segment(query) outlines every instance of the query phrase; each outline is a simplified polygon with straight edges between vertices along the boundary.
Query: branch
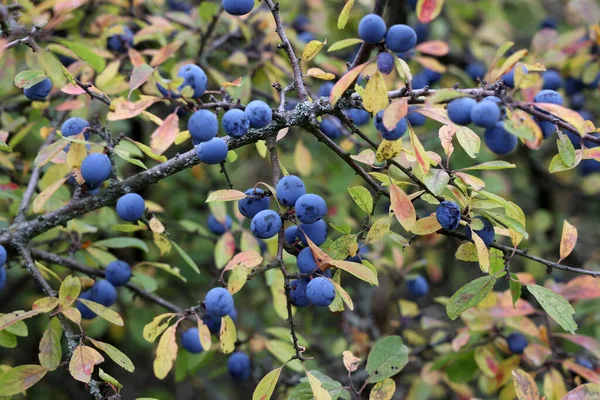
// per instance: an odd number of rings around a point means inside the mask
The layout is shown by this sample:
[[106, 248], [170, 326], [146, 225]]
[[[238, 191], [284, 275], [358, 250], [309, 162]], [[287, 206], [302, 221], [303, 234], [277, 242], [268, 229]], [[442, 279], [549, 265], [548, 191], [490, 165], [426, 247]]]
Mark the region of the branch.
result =
[[75, 80], [76, 84], [88, 94], [92, 100], [96, 99], [109, 106], [111, 105], [111, 100], [106, 94], [102, 93], [98, 93], [94, 91], [90, 90], [90, 89], [93, 85], [89, 83], [84, 83], [80, 81], [81, 80], [75, 78]]

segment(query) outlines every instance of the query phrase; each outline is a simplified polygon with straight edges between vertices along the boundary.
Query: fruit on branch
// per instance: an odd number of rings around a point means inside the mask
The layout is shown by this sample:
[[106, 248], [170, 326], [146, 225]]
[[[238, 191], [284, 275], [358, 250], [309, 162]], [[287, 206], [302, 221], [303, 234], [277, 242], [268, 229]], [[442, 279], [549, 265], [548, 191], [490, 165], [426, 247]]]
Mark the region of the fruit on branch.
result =
[[[211, 333], [219, 335], [222, 322], [221, 317], [217, 317], [211, 314], [207, 314], [202, 317], [202, 320], [207, 327]], [[234, 322], [237, 320], [237, 311], [235, 307], [233, 307], [232, 311], [228, 314]]]
[[329, 97], [331, 93], [332, 88], [334, 87], [334, 83], [330, 81], [327, 81], [320, 86], [318, 92], [319, 97]]
[[216, 137], [219, 127], [218, 120], [215, 114], [211, 111], [202, 109], [194, 112], [188, 121], [188, 130], [195, 143], [199, 143], [208, 141]]
[[259, 100], [256, 100], [249, 102], [245, 109], [245, 113], [248, 115], [250, 122], [250, 127], [255, 128], [262, 128], [268, 125], [272, 120], [272, 111], [270, 107], [264, 102]]
[[135, 193], [128, 193], [123, 196], [117, 201], [116, 208], [117, 213], [121, 219], [129, 222], [133, 222], [139, 220], [144, 215], [145, 209], [145, 203], [143, 198], [139, 194]]
[[282, 222], [281, 218], [278, 213], [272, 210], [263, 210], [258, 213], [252, 218], [250, 227], [253, 234], [257, 237], [261, 239], [267, 239], [277, 235], [280, 230], [282, 226]]
[[[589, 113], [589, 111], [585, 111], [581, 109], [585, 106], [586, 100], [585, 94], [583, 92], [579, 92], [572, 95], [569, 100], [570, 102], [570, 107], [574, 110], [581, 110], [580, 112], [579, 112], [582, 117], [587, 120], [591, 120], [592, 116]], [[587, 115], [583, 116], [582, 111], [583, 112], [587, 113]]]
[[486, 128], [490, 128], [494, 127], [499, 120], [501, 116], [500, 108], [498, 106], [495, 101], [481, 101], [474, 105], [471, 110], [471, 120], [475, 125]]
[[516, 148], [518, 140], [516, 136], [506, 130], [502, 121], [498, 121], [492, 128], [487, 128], [484, 132], [484, 141], [487, 147], [493, 152], [500, 155], [508, 154]]
[[429, 285], [426, 279], [422, 275], [418, 275], [412, 279], [408, 279], [407, 284], [409, 295], [414, 298], [424, 297], [429, 291]]
[[298, 34], [298, 39], [304, 43], [308, 43], [311, 41], [316, 40], [316, 36], [311, 32], [307, 31], [303, 32]]
[[116, 260], [108, 264], [105, 271], [105, 275], [106, 279], [115, 286], [122, 286], [127, 284], [132, 274], [132, 270], [130, 266], [127, 262], [120, 260]]
[[299, 198], [295, 203], [295, 207], [296, 217], [303, 223], [311, 224], [324, 217], [327, 213], [327, 206], [325, 200], [321, 197], [315, 194], [305, 194]]
[[301, 273], [310, 273], [314, 271], [317, 267], [317, 265], [311, 250], [309, 247], [305, 247], [305, 248], [301, 250], [297, 257], [296, 262], [298, 268]]
[[[89, 308], [81, 302], [77, 301], [76, 300], [75, 305], [75, 306], [79, 311], [83, 319], [90, 320], [96, 317], [96, 314]], [[92, 293], [91, 289], [85, 291], [80, 293], [79, 298], [92, 301]]]
[[246, 353], [239, 351], [232, 353], [228, 360], [227, 364], [229, 373], [232, 378], [237, 382], [241, 382], [245, 381], [249, 379], [251, 374], [251, 363], [250, 359]]
[[322, 277], [318, 277], [311, 280], [308, 284], [306, 288], [306, 296], [310, 302], [316, 306], [321, 307], [326, 307], [330, 305], [333, 301], [335, 297], [335, 288], [332, 282], [328, 278]]
[[250, 120], [247, 114], [243, 111], [239, 109], [231, 109], [225, 113], [222, 120], [222, 125], [224, 130], [226, 134], [235, 138], [239, 138], [246, 134], [250, 126]]
[[200, 353], [204, 350], [201, 344], [199, 337], [199, 331], [197, 327], [193, 327], [188, 329], [181, 334], [181, 343], [184, 349], [190, 353], [196, 354]]
[[312, 224], [305, 224], [303, 223], [299, 225], [299, 237], [302, 242], [305, 246], [308, 246], [308, 243], [306, 239], [306, 236], [316, 245], [318, 246], [325, 242], [328, 232], [328, 226], [326, 222], [322, 219]]
[[344, 114], [357, 126], [362, 126], [367, 125], [371, 118], [371, 114], [367, 111], [362, 109], [356, 108], [349, 108], [351, 109], [344, 110]]
[[215, 216], [211, 214], [208, 218], [207, 222], [207, 226], [209, 230], [213, 233], [217, 235], [221, 235], [232, 228], [232, 218], [227, 214], [224, 221], [219, 221]]
[[8, 257], [7, 252], [4, 246], [0, 245], [0, 266], [3, 266], [7, 261]]
[[395, 63], [395, 57], [391, 54], [387, 52], [380, 52], [377, 57], [377, 64], [379, 71], [386, 75], [390, 74], [393, 71]]
[[110, 177], [112, 167], [108, 156], [102, 153], [91, 153], [83, 161], [81, 165], [81, 174], [85, 181], [93, 187], [96, 187]]
[[110, 307], [116, 302], [117, 298], [117, 293], [116, 289], [110, 281], [104, 280], [97, 280], [91, 289], [91, 293], [90, 300], [105, 306], [106, 307]]
[[390, 131], [384, 125], [383, 120], [384, 110], [379, 111], [375, 117], [374, 122], [376, 128], [381, 134], [384, 139], [392, 141], [401, 138], [405, 133], [407, 129], [407, 122], [405, 118], [401, 118], [398, 122], [394, 130]]
[[280, 179], [276, 187], [276, 195], [278, 202], [284, 206], [289, 207], [293, 206], [298, 199], [299, 198], [306, 193], [306, 189], [302, 180], [298, 177], [294, 175], [289, 175]]
[[194, 90], [193, 97], [195, 99], [199, 98], [203, 95], [206, 90], [207, 86], [207, 78], [206, 74], [202, 68], [194, 64], [186, 64], [181, 67], [176, 76], [184, 79], [183, 84], [179, 88], [180, 91], [184, 89], [186, 86], [190, 86]]
[[553, 124], [552, 122], [544, 120], [538, 121], [540, 120], [536, 120], [538, 126], [539, 126], [544, 138], [548, 138], [549, 137], [556, 132], [557, 128], [556, 124]]
[[254, 4], [254, 0], [222, 0], [222, 5], [224, 10], [229, 14], [235, 16], [240, 16], [245, 15], [252, 11]]
[[487, 72], [487, 67], [482, 63], [478, 61], [474, 61], [470, 63], [469, 63], [465, 69], [465, 72], [475, 81], [482, 80], [485, 76]]
[[514, 88], [514, 68], [502, 76], [502, 79], [508, 88]]
[[528, 344], [526, 337], [521, 333], [517, 332], [513, 332], [506, 338], [509, 349], [513, 354], [522, 354], [524, 350]]
[[567, 95], [572, 95], [582, 91], [585, 87], [585, 86], [582, 80], [571, 77], [570, 77], [565, 80], [565, 91]]
[[555, 19], [551, 17], [547, 17], [549, 18], [545, 18], [541, 23], [540, 22], [539, 29], [549, 29], [556, 30], [557, 28], [557, 23]]
[[24, 94], [26, 98], [32, 101], [44, 101], [52, 89], [52, 82], [48, 77], [30, 87], [24, 89]]
[[576, 363], [581, 366], [588, 369], [593, 370], [594, 370], [594, 366], [592, 362], [587, 358], [583, 356], [577, 356], [575, 360]]
[[[358, 27], [358, 33], [360, 38], [365, 42], [369, 44], [376, 44], [382, 41], [386, 34], [386, 25], [383, 19], [379, 15], [375, 14], [366, 14], [361, 20]], [[416, 42], [416, 36], [415, 39]]]
[[385, 36], [385, 43], [387, 48], [397, 53], [400, 53], [408, 51], [414, 48], [417, 42], [417, 35], [415, 31], [410, 26], [402, 24], [397, 24], [390, 27], [387, 32]]
[[234, 302], [233, 298], [229, 292], [225, 288], [217, 287], [210, 290], [206, 295], [204, 302], [205, 307], [208, 313], [209, 313], [216, 317], [222, 317], [228, 315], [232, 312], [234, 306]]
[[306, 307], [311, 304], [306, 294], [307, 281], [303, 279], [299, 279], [290, 282], [290, 300], [293, 305], [297, 307], [302, 308]]
[[[474, 229], [478, 236], [482, 239], [486, 246], [489, 246], [494, 241], [495, 235], [494, 228], [491, 222], [486, 218], [479, 216], [474, 217], [483, 222], [483, 228], [479, 229]], [[467, 225], [465, 232], [468, 240], [472, 241], [472, 235], [471, 228]]]
[[447, 106], [447, 111], [449, 119], [453, 122], [460, 125], [467, 125], [471, 123], [471, 112], [473, 108], [477, 103], [475, 99], [468, 97], [463, 97], [452, 100]]
[[427, 78], [428, 82], [428, 85], [432, 85], [436, 83], [442, 78], [443, 74], [439, 72], [426, 68], [424, 68], [421, 72], [422, 75]]
[[208, 141], [203, 142], [196, 146], [196, 155], [200, 161], [206, 164], [213, 165], [218, 164], [226, 160], [229, 149], [227, 143], [223, 139], [218, 137], [214, 137]]
[[539, 103], [547, 103], [559, 105], [563, 105], [564, 102], [562, 96], [557, 92], [553, 90], [542, 90], [536, 94], [534, 98], [534, 102]]
[[294, 29], [299, 33], [301, 33], [307, 30], [310, 26], [310, 20], [308, 16], [301, 14], [294, 19], [294, 20], [292, 24], [293, 29]]
[[175, 0], [167, 0], [166, 3], [169, 9], [173, 11], [176, 11], [188, 13], [192, 10], [192, 5], [185, 1]]
[[250, 188], [244, 192], [249, 197], [239, 200], [238, 205], [238, 209], [240, 213], [244, 216], [248, 218], [252, 218], [259, 212], [270, 208], [270, 198], [265, 196], [264, 190], [257, 188]]
[[542, 76], [543, 80], [543, 85], [542, 89], [552, 90], [556, 91], [563, 87], [564, 83], [563, 79], [559, 72], [554, 70], [549, 70], [544, 72]]
[[419, 73], [414, 75], [412, 80], [411, 82], [411, 86], [413, 90], [421, 89], [429, 85], [429, 81], [425, 73], [424, 74], [423, 71]]
[[[90, 126], [87, 120], [77, 117], [71, 117], [64, 122], [61, 126], [61, 132], [62, 136], [67, 137], [74, 136], [81, 133]], [[87, 141], [91, 133], [89, 129], [84, 132], [84, 136]]]
[[3, 290], [6, 284], [7, 277], [6, 268], [3, 264], [1, 267], [0, 265], [0, 291]]
[[298, 228], [295, 224], [285, 229], [284, 233], [284, 237], [287, 244], [294, 244], [298, 239]]
[[333, 116], [327, 116], [323, 117], [319, 127], [324, 134], [331, 139], [335, 140], [341, 137], [343, 128], [341, 122], [337, 117]]
[[458, 228], [461, 218], [461, 211], [459, 206], [455, 203], [451, 201], [442, 201], [438, 206], [436, 210], [436, 219], [444, 229], [449, 230], [454, 230]]
[[408, 121], [414, 127], [422, 126], [426, 123], [427, 119], [425, 116], [415, 111], [420, 107], [413, 106], [409, 106], [408, 111], [408, 113], [406, 117]]
[[126, 26], [122, 26], [123, 32], [118, 34], [112, 35], [107, 38], [107, 48], [112, 51], [121, 53], [127, 52], [128, 48], [133, 46], [134, 37], [133, 33], [130, 28]]
[[[362, 263], [363, 258], [368, 254], [370, 250], [368, 245], [364, 245], [364, 246], [359, 248], [354, 256], [350, 256], [346, 257], [345, 261], [353, 262], [358, 263]], [[330, 271], [329, 269], [326, 271]]]

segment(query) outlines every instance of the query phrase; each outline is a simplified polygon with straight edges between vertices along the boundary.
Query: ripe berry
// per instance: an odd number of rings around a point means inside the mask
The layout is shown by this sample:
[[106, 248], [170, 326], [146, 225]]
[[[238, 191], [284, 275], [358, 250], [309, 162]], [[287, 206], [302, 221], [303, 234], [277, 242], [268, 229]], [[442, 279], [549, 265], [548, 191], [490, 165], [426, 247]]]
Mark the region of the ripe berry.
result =
[[252, 188], [245, 191], [245, 193], [248, 197], [243, 199], [238, 202], [238, 209], [242, 215], [248, 218], [254, 217], [257, 213], [270, 207], [270, 198], [263, 195], [265, 193], [262, 189], [256, 188], [257, 189]]
[[502, 121], [498, 121], [492, 128], [487, 128], [484, 133], [484, 141], [487, 147], [493, 152], [500, 155], [504, 155], [510, 153], [517, 146], [517, 137], [504, 129], [504, 125]]
[[230, 216], [226, 215], [225, 221], [220, 221], [212, 215], [208, 216], [207, 224], [208, 228], [213, 234], [221, 235], [232, 228], [232, 220]]
[[192, 327], [181, 334], [181, 342], [184, 349], [191, 353], [197, 354], [202, 352], [203, 348], [200, 342], [198, 328]]
[[87, 183], [94, 187], [96, 187], [110, 177], [111, 171], [111, 164], [109, 158], [105, 154], [99, 153], [94, 153], [87, 156], [83, 161], [81, 165], [81, 174]]
[[206, 90], [207, 86], [207, 78], [206, 74], [202, 68], [194, 64], [186, 64], [181, 67], [177, 74], [177, 78], [178, 77], [184, 78], [184, 82], [179, 88], [180, 91], [187, 86], [190, 86], [194, 91], [193, 98], [199, 98], [203, 95]]
[[313, 304], [319, 307], [326, 307], [330, 305], [333, 301], [335, 297], [335, 287], [329, 279], [322, 277], [318, 277], [311, 280], [308, 284], [306, 290], [306, 295], [309, 301]]
[[506, 338], [508, 345], [510, 351], [514, 354], [522, 354], [524, 350], [528, 344], [526, 337], [522, 334], [517, 332], [513, 332]]
[[239, 138], [246, 134], [250, 126], [250, 120], [248, 116], [244, 111], [237, 109], [231, 109], [224, 114], [222, 121], [223, 128], [226, 134], [236, 138]]
[[429, 292], [429, 286], [427, 281], [422, 275], [417, 275], [416, 277], [407, 281], [409, 296], [416, 298], [424, 296]]
[[390, 27], [387, 32], [385, 38], [386, 47], [391, 50], [397, 53], [400, 53], [408, 51], [414, 48], [417, 42], [417, 35], [415, 31], [410, 26], [402, 24], [398, 24]]
[[306, 247], [298, 254], [296, 262], [298, 268], [301, 273], [310, 273], [314, 271], [317, 267], [317, 265], [311, 250], [309, 247]]
[[326, 222], [322, 219], [312, 224], [305, 224], [303, 223], [299, 225], [299, 235], [300, 239], [305, 246], [309, 246], [305, 235], [316, 245], [318, 246], [325, 242], [327, 236], [328, 230], [328, 226]]
[[[475, 231], [477, 234], [483, 241], [486, 246], [488, 246], [493, 242], [495, 237], [495, 233], [494, 228], [491, 222], [487, 219], [480, 216], [474, 218], [483, 222], [483, 228], [479, 230], [476, 229]], [[471, 229], [467, 225], [465, 233], [468, 240], [472, 241], [472, 234]]]
[[282, 224], [281, 218], [278, 213], [272, 210], [263, 210], [258, 213], [252, 218], [250, 227], [253, 234], [257, 237], [261, 239], [267, 239], [277, 235], [281, 228]]
[[91, 301], [98, 303], [106, 307], [110, 307], [116, 302], [117, 298], [117, 293], [116, 289], [109, 281], [105, 280], [98, 280], [91, 289]]
[[206, 295], [204, 302], [207, 312], [217, 317], [222, 317], [229, 314], [233, 310], [234, 302], [233, 298], [229, 292], [225, 288], [217, 287], [210, 290]]
[[230, 375], [235, 381], [240, 382], [245, 381], [249, 379], [251, 374], [251, 362], [248, 356], [244, 352], [238, 351], [232, 354], [229, 358], [227, 363], [228, 369]]
[[[369, 44], [375, 44], [379, 43], [383, 39], [386, 34], [386, 25], [383, 19], [379, 15], [373, 14], [369, 14], [364, 16], [361, 20], [359, 24], [358, 30], [359, 36], [362, 40]], [[415, 40], [416, 42], [416, 35]]]
[[[73, 117], [66, 120], [61, 126], [61, 134], [65, 137], [74, 136], [83, 132], [85, 128], [89, 128], [89, 123], [84, 119], [76, 117]], [[84, 136], [86, 140], [89, 138], [90, 134], [89, 130], [84, 131]]]
[[24, 94], [27, 99], [34, 101], [44, 101], [52, 89], [52, 82], [48, 77], [30, 87], [24, 89]]
[[281, 178], [276, 187], [276, 195], [278, 200], [282, 205], [290, 207], [294, 205], [298, 198], [305, 194], [306, 190], [304, 184], [301, 179], [294, 175], [291, 175]]
[[139, 194], [133, 193], [128, 193], [123, 196], [117, 201], [116, 210], [120, 218], [124, 220], [129, 222], [133, 222], [139, 220], [143, 215], [145, 211], [145, 203], [143, 198]]
[[451, 230], [455, 230], [459, 225], [461, 218], [461, 211], [459, 206], [455, 203], [451, 201], [442, 201], [438, 206], [436, 210], [436, 219], [444, 229]]
[[324, 217], [327, 213], [327, 205], [323, 198], [315, 194], [306, 194], [297, 199], [295, 205], [296, 217], [303, 223], [311, 224]]
[[295, 306], [301, 308], [307, 307], [310, 303], [306, 295], [306, 290], [307, 282], [302, 279], [298, 279], [290, 282], [290, 293], [291, 303]]
[[259, 100], [255, 100], [246, 105], [245, 112], [248, 116], [250, 120], [250, 126], [253, 128], [261, 128], [267, 126], [272, 120], [272, 111], [270, 107], [264, 102]]
[[218, 164], [226, 160], [228, 152], [228, 146], [226, 142], [222, 139], [218, 137], [215, 137], [205, 142], [203, 142], [196, 146], [196, 155], [200, 161], [206, 164], [213, 165]]
[[453, 122], [460, 125], [468, 125], [471, 121], [471, 113], [472, 109], [477, 103], [475, 99], [468, 97], [463, 97], [452, 100], [447, 106], [447, 111], [449, 119]]
[[107, 280], [115, 286], [122, 286], [126, 284], [129, 280], [131, 276], [131, 267], [126, 261], [117, 260], [110, 263], [107, 267], [105, 271], [105, 276]]
[[235, 16], [239, 16], [248, 14], [253, 9], [254, 5], [254, 0], [222, 0], [222, 5], [224, 10], [229, 14]]
[[215, 114], [208, 110], [198, 110], [192, 115], [188, 121], [188, 129], [192, 138], [194, 139], [196, 143], [209, 141], [217, 135], [218, 131], [218, 120]]
[[375, 120], [375, 125], [376, 129], [380, 132], [383, 138], [387, 140], [396, 140], [402, 137], [405, 133], [407, 129], [407, 123], [405, 118], [400, 119], [396, 126], [394, 130], [388, 130], [383, 123], [383, 119], [384, 111], [382, 110], [376, 115]]

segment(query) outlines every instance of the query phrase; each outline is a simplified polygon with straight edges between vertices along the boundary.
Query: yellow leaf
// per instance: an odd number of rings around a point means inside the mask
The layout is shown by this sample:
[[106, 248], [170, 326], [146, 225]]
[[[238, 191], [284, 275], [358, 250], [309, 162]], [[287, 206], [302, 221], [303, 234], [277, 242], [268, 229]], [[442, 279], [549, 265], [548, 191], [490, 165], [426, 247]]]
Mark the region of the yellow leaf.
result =
[[377, 287], [378, 283], [378, 278], [376, 273], [364, 264], [346, 261], [334, 260], [330, 260], [329, 264], [343, 270], [368, 283]]
[[357, 370], [360, 364], [361, 360], [361, 359], [354, 356], [352, 352], [348, 351], [343, 351], [342, 355], [343, 357], [343, 363], [348, 372], [353, 372]]
[[392, 131], [395, 129], [399, 121], [407, 115], [408, 109], [408, 98], [403, 98], [393, 101], [385, 110], [383, 117], [383, 124], [386, 129]]
[[269, 400], [273, 394], [283, 366], [271, 371], [263, 377], [256, 387], [252, 396], [252, 400]]
[[73, 352], [69, 366], [69, 371], [73, 378], [84, 383], [89, 383], [95, 366], [96, 365], [101, 363], [105, 360], [99, 352], [91, 347], [83, 345], [79, 345]]
[[390, 216], [394, 215], [405, 230], [410, 232], [416, 221], [416, 212], [413, 204], [409, 196], [395, 184], [390, 184], [390, 199], [391, 203], [389, 212]]
[[490, 258], [488, 249], [483, 241], [474, 229], [471, 229], [472, 234], [472, 238], [474, 242], [477, 252], [479, 264], [482, 272], [487, 273], [489, 272], [490, 262]]
[[80, 293], [81, 289], [81, 284], [79, 279], [73, 276], [68, 276], [63, 282], [60, 287], [59, 292], [59, 303], [62, 308], [67, 308], [73, 304], [76, 300]]
[[0, 396], [10, 399], [12, 395], [18, 395], [34, 385], [44, 377], [48, 370], [47, 368], [37, 365], [23, 365], [5, 370], [0, 375]]
[[176, 335], [177, 323], [168, 328], [161, 336], [157, 349], [157, 354], [153, 366], [154, 372], [156, 377], [161, 380], [164, 379], [172, 368], [177, 355], [178, 347], [176, 340]]
[[425, 68], [426, 68], [439, 73], [445, 73], [447, 68], [436, 59], [431, 57], [423, 56], [417, 56], [413, 58]]
[[311, 68], [306, 72], [305, 76], [308, 76], [324, 80], [331, 80], [335, 79], [335, 74], [326, 72], [319, 68]]
[[181, 46], [184, 42], [177, 40], [163, 47], [156, 53], [154, 55], [150, 63], [150, 66], [155, 67], [161, 64], [173, 55]]
[[[85, 145], [77, 142], [72, 142], [67, 155], [67, 165], [71, 168], [79, 168], [84, 160], [87, 156], [87, 150]], [[83, 132], [75, 136], [74, 139], [81, 140], [85, 140]]]
[[[166, 330], [172, 318], [178, 314], [172, 313], [165, 313], [155, 317], [150, 323], [146, 324], [143, 330], [143, 338], [149, 342], [152, 342]], [[167, 318], [169, 318], [166, 322], [162, 322]]]
[[323, 42], [322, 42], [315, 40], [311, 40], [306, 46], [302, 54], [301, 61], [305, 62], [305, 63], [311, 60], [318, 55], [319, 51], [320, 52], [327, 42], [327, 39]]
[[559, 263], [567, 257], [571, 253], [575, 246], [578, 238], [578, 230], [565, 219], [563, 223], [563, 228], [561, 237], [560, 248], [560, 258], [558, 262]]
[[61, 312], [64, 316], [76, 324], [79, 325], [81, 324], [81, 314], [80, 312], [77, 308], [73, 307], [69, 307], [71, 308], [62, 309]]
[[235, 343], [237, 339], [237, 334], [234, 322], [228, 314], [222, 318], [220, 333], [220, 341], [221, 349], [224, 354], [228, 354], [232, 352], [235, 348]]
[[59, 302], [58, 298], [52, 297], [45, 297], [35, 301], [31, 309], [40, 312], [48, 312], [52, 310], [58, 306]]
[[70, 142], [66, 139], [61, 138], [55, 142], [43, 148], [38, 154], [35, 159], [34, 164], [39, 167], [43, 166], [49, 162], [65, 148]]
[[[510, 71], [519, 61], [529, 53], [527, 49], [523, 49], [514, 53], [506, 59], [500, 68], [496, 71], [494, 75], [489, 78], [490, 81], [496, 81], [502, 76]], [[515, 74], [516, 72], [519, 70], [515, 70]], [[516, 81], [516, 75], [515, 77], [515, 83]]]
[[366, 240], [366, 244], [374, 243], [380, 240], [389, 232], [390, 228], [390, 223], [389, 218], [383, 217], [374, 222], [369, 231]]
[[437, 219], [435, 215], [431, 215], [417, 220], [411, 229], [411, 232], [417, 235], [426, 235], [434, 233], [438, 231], [442, 228]]
[[382, 162], [387, 160], [392, 159], [398, 155], [399, 155], [402, 149], [402, 140], [396, 140], [390, 141], [383, 139], [380, 144], [375, 155], [375, 157], [378, 162]]
[[430, 163], [429, 158], [426, 152], [414, 131], [414, 130], [410, 124], [408, 125], [410, 140], [412, 146], [418, 163], [421, 167], [424, 174], [428, 174], [430, 167]]
[[322, 382], [312, 374], [306, 370], [305, 370], [312, 392], [313, 392], [314, 400], [331, 400], [331, 397], [328, 391], [322, 387]]
[[363, 101], [363, 105], [366, 110], [374, 114], [384, 109], [388, 106], [389, 102], [387, 88], [383, 74], [379, 71], [377, 71], [368, 82], [366, 86]]
[[306, 148], [301, 140], [299, 140], [296, 145], [294, 153], [294, 164], [297, 170], [301, 176], [309, 176], [312, 171], [312, 157], [310, 151]]
[[526, 372], [520, 369], [512, 370], [513, 383], [517, 396], [519, 400], [540, 400], [539, 394], [536, 383], [530, 375]]
[[369, 400], [391, 400], [396, 390], [396, 385], [394, 380], [390, 378], [386, 378], [386, 379], [379, 382], [372, 388], [369, 396]]
[[228, 282], [227, 289], [232, 295], [236, 293], [241, 290], [247, 281], [248, 274], [250, 273], [249, 269], [241, 267], [233, 268], [231, 275], [229, 277]]
[[352, 310], [354, 309], [353, 302], [350, 296], [349, 295], [342, 287], [339, 283], [332, 279], [330, 279], [336, 290], [339, 294], [343, 301], [348, 307], [351, 311]]
[[81, 302], [97, 315], [109, 322], [114, 324], [118, 326], [123, 326], [124, 323], [122, 317], [116, 312], [102, 305], [92, 301], [84, 299], [77, 299]]
[[344, 29], [349, 19], [355, 0], [348, 0], [344, 6], [338, 18], [337, 24], [337, 28], [340, 30]]
[[212, 344], [212, 341], [210, 331], [208, 327], [203, 321], [201, 318], [198, 318], [198, 324], [199, 340], [203, 349], [207, 351], [211, 348]]
[[107, 343], [88, 338], [96, 347], [106, 353], [111, 359], [113, 361], [124, 369], [129, 372], [134, 372], [135, 368], [131, 360], [125, 354], [115, 347]]

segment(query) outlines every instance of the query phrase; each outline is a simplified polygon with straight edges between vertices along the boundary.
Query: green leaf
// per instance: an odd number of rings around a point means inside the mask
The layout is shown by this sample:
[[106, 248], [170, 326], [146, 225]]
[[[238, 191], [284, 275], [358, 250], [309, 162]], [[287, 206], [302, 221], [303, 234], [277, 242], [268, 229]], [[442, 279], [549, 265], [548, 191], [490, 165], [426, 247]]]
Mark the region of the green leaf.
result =
[[81, 289], [81, 283], [79, 279], [73, 276], [68, 276], [63, 282], [60, 287], [59, 294], [59, 302], [62, 308], [67, 308], [73, 304], [78, 297], [80, 293]]
[[141, 250], [145, 252], [149, 251], [147, 246], [145, 242], [141, 240], [136, 238], [124, 237], [116, 237], [102, 240], [94, 243], [94, 245], [98, 247], [115, 248], [120, 249], [133, 247]]
[[374, 243], [380, 240], [389, 232], [390, 228], [390, 221], [388, 217], [382, 217], [376, 221], [371, 227], [367, 235], [366, 244]]
[[551, 290], [541, 286], [533, 284], [527, 285], [528, 291], [533, 295], [550, 317], [554, 319], [564, 330], [574, 334], [577, 329], [577, 324], [573, 318], [575, 311], [569, 302], [561, 295]]
[[45, 331], [39, 344], [39, 353], [38, 357], [41, 365], [51, 370], [56, 369], [60, 364], [62, 356], [61, 338], [62, 332], [58, 318], [54, 317], [50, 322], [47, 329]]
[[328, 48], [327, 52], [331, 52], [343, 49], [364, 42], [360, 39], [356, 38], [348, 38], [350, 39], [346, 39], [338, 41], [334, 43]]
[[106, 66], [106, 62], [104, 58], [100, 56], [89, 47], [83, 43], [64, 39], [56, 38], [58, 42], [71, 50], [79, 57], [90, 65], [96, 72], [100, 73], [104, 70]]
[[252, 400], [269, 400], [273, 394], [278, 380], [283, 367], [280, 367], [271, 371], [263, 377], [256, 387], [252, 396]]
[[92, 301], [81, 298], [76, 300], [81, 302], [97, 315], [109, 322], [118, 326], [123, 326], [124, 324], [122, 317], [116, 312], [102, 305]]
[[1, 140], [0, 141], [0, 150], [4, 151], [9, 153], [12, 152], [12, 148], [6, 144], [6, 143]]
[[446, 307], [447, 314], [452, 321], [459, 317], [462, 312], [479, 304], [492, 290], [496, 281], [496, 277], [487, 275], [476, 279], [468, 283], [459, 289], [450, 299]]
[[44, 71], [40, 70], [26, 70], [18, 73], [14, 78], [14, 82], [16, 86], [23, 89], [27, 89], [44, 80], [48, 77]]
[[522, 291], [522, 285], [517, 275], [511, 272], [510, 277], [510, 282], [509, 282], [512, 300], [513, 306], [516, 310], [516, 302], [520, 299]]
[[480, 149], [481, 141], [477, 134], [467, 127], [461, 126], [456, 126], [457, 131], [455, 135], [460, 145], [471, 158], [476, 158], [478, 154]]
[[445, 171], [441, 169], [430, 169], [429, 173], [423, 177], [423, 182], [435, 195], [440, 195], [446, 187], [450, 180], [449, 174]]
[[369, 354], [367, 361], [366, 370], [369, 375], [367, 379], [368, 383], [375, 383], [395, 375], [401, 371], [408, 362], [409, 348], [404, 345], [400, 336], [389, 336], [377, 341]]
[[295, 353], [293, 346], [289, 341], [275, 340], [268, 340], [266, 343], [266, 347], [269, 352], [278, 360], [287, 367], [297, 372], [303, 372], [303, 368], [301, 363], [297, 360], [292, 361], [288, 362]]
[[177, 244], [175, 242], [171, 241], [172, 244], [175, 249], [184, 260], [188, 266], [190, 266], [196, 273], [200, 274], [199, 268], [189, 255]]
[[45, 376], [48, 370], [44, 367], [37, 365], [23, 365], [8, 370], [4, 372], [0, 373], [0, 396], [9, 396], [16, 395], [26, 390], [34, 385]]
[[348, 0], [344, 7], [343, 8], [338, 18], [337, 25], [338, 29], [340, 30], [344, 29], [349, 19], [355, 0]]
[[180, 269], [176, 267], [172, 267], [171, 265], [165, 263], [151, 262], [142, 262], [135, 265], [134, 267], [137, 271], [141, 267], [151, 267], [159, 269], [168, 273], [180, 279], [184, 282], [187, 282], [187, 279], [181, 275]]
[[568, 136], [564, 134], [560, 131], [558, 131], [558, 135], [557, 144], [560, 156], [565, 165], [569, 167], [574, 167], [576, 162], [575, 150], [573, 145], [571, 141]]
[[133, 372], [135, 369], [134, 365], [132, 362], [125, 354], [115, 347], [107, 343], [88, 338], [96, 347], [106, 353], [116, 364], [120, 366], [124, 369], [129, 372]]
[[373, 201], [372, 196], [368, 189], [364, 187], [360, 186], [356, 186], [348, 189], [350, 195], [356, 204], [364, 211], [368, 214], [372, 213], [373, 207]]
[[108, 374], [100, 368], [99, 369], [99, 376], [103, 381], [111, 384], [118, 388], [122, 388], [123, 386], [120, 382], [110, 375]]
[[441, 89], [437, 91], [436, 90], [435, 94], [429, 97], [427, 100], [433, 104], [443, 103], [453, 99], [467, 96], [465, 93], [450, 89]]
[[459, 171], [478, 170], [494, 170], [509, 169], [516, 168], [516, 165], [509, 163], [505, 161], [489, 161], [491, 162], [486, 162], [469, 167], [461, 169]]
[[[309, 370], [310, 373], [321, 382], [322, 388], [326, 390], [333, 400], [341, 399], [346, 400], [350, 400], [350, 393], [343, 387], [341, 383], [318, 371], [314, 370]], [[294, 388], [289, 395], [288, 400], [315, 400], [310, 383], [306, 377], [300, 378], [300, 384], [294, 387]]]
[[329, 225], [335, 230], [344, 234], [350, 234], [352, 229], [350, 225], [344, 224], [337, 225], [335, 224], [330, 223]]
[[549, 166], [549, 172], [552, 173], [560, 172], [572, 169], [574, 167], [567, 166], [564, 162], [560, 154], [556, 154], [552, 159]]
[[124, 160], [141, 168], [146, 169], [148, 169], [147, 168], [143, 162], [137, 159], [131, 157], [129, 152], [126, 151], [121, 149], [115, 149], [114, 151], [118, 156]]
[[5, 330], [6, 331], [0, 331], [0, 347], [9, 348], [16, 348], [17, 346], [17, 337], [13, 334]]

